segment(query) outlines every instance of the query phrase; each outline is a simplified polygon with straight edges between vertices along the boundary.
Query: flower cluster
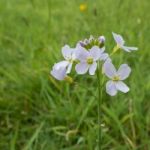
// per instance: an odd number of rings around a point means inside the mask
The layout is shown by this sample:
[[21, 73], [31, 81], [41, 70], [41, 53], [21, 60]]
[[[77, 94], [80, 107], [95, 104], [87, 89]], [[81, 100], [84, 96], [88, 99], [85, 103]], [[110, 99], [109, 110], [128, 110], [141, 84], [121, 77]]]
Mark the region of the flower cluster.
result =
[[126, 93], [129, 91], [129, 87], [122, 81], [124, 80], [129, 76], [131, 71], [130, 67], [126, 64], [122, 64], [117, 71], [114, 66], [110, 57], [111, 56], [120, 49], [125, 50], [123, 51], [130, 52], [138, 49], [136, 47], [132, 47], [124, 46], [125, 42], [122, 36], [118, 34], [114, 33], [112, 33], [116, 44], [111, 55], [105, 52], [105, 37], [101, 36], [95, 39], [92, 35], [89, 39], [85, 39], [84, 41], [80, 41], [77, 43], [75, 48], [72, 48], [67, 45], [65, 45], [62, 49], [62, 54], [64, 58], [65, 59], [55, 64], [54, 65], [51, 71], [51, 75], [58, 80], [68, 80], [72, 82], [71, 77], [68, 76], [72, 69], [72, 67], [75, 63], [75, 69], [78, 75], [79, 74], [86, 74], [87, 72], [91, 75], [95, 75], [95, 73], [97, 69], [98, 63], [101, 62], [102, 66], [103, 73], [110, 79], [106, 84], [106, 91], [109, 95], [113, 96], [117, 94], [117, 91], [122, 91], [120, 92]]

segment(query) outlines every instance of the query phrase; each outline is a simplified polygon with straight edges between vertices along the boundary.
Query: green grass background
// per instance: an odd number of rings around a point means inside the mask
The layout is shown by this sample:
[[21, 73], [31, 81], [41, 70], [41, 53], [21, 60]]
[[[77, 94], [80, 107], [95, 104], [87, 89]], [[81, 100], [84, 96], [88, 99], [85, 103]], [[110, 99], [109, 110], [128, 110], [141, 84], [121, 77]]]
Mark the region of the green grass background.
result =
[[[97, 120], [97, 81], [96, 76], [78, 76], [74, 74], [76, 85], [72, 85], [54, 80], [49, 74], [50, 69], [54, 63], [62, 59], [61, 52], [61, 47], [66, 44], [73, 46], [81, 39], [88, 38], [91, 34], [95, 36], [106, 35], [106, 50], [110, 53], [115, 44], [111, 34], [112, 31], [122, 34], [127, 42], [127, 45], [136, 46], [139, 48], [139, 52], [127, 53], [123, 52], [117, 54], [112, 58], [117, 67], [122, 63], [128, 63], [132, 68], [132, 73], [126, 82], [130, 87], [131, 91], [127, 94], [120, 93], [114, 97], [108, 96], [104, 91], [103, 95], [104, 99], [102, 107], [103, 113], [103, 131], [102, 150], [150, 150], [150, 12], [149, 14], [150, 4], [149, 0], [107, 0], [103, 1], [99, 0], [37, 0], [0, 0], [0, 150], [96, 150], [98, 129]], [[87, 10], [84, 12], [80, 12], [79, 7], [81, 3], [87, 3]], [[78, 126], [78, 133], [74, 132]]]

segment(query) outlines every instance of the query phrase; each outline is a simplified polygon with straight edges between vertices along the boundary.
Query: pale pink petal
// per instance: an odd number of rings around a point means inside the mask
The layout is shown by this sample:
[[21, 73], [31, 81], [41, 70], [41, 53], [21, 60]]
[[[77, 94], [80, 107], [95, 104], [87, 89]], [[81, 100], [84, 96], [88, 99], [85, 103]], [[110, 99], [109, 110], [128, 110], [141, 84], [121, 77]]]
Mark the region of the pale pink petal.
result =
[[66, 76], [66, 68], [62, 68], [56, 69], [54, 66], [52, 70], [50, 73], [52, 76], [58, 80], [64, 80], [64, 79]]
[[124, 80], [129, 76], [131, 72], [131, 68], [126, 64], [122, 64], [119, 68], [117, 72], [118, 76], [119, 74], [120, 80]]
[[129, 87], [124, 83], [121, 81], [119, 81], [115, 83], [117, 89], [122, 92], [125, 93], [127, 93], [129, 91]]
[[72, 66], [74, 64], [70, 63], [69, 64], [67, 68], [67, 72], [65, 73], [69, 74], [71, 72]]
[[89, 73], [90, 75], [94, 75], [97, 67], [97, 63], [95, 62], [91, 65], [90, 65], [89, 69]]
[[89, 51], [91, 58], [92, 56], [95, 61], [99, 59], [101, 52], [100, 48], [97, 46], [93, 46]]
[[100, 52], [101, 54], [105, 51], [105, 47], [101, 47], [103, 48], [100, 48]]
[[102, 53], [100, 57], [101, 58], [99, 59], [104, 61], [109, 58], [109, 55], [106, 53]]
[[[102, 66], [102, 73], [106, 73], [104, 72], [105, 68], [104, 70], [105, 64], [106, 63], [110, 62], [111, 64], [111, 60], [109, 56], [108, 59], [107, 57], [105, 61], [104, 59], [104, 62]], [[101, 60], [101, 59], [100, 58], [100, 60]]]
[[89, 52], [84, 48], [80, 46], [76, 47], [76, 53], [75, 51], [76, 58], [82, 62], [86, 62], [86, 58], [89, 56]]
[[112, 33], [115, 40], [118, 45], [120, 46], [124, 45], [125, 42], [121, 35], [114, 33]]
[[134, 51], [139, 49], [137, 47], [133, 47], [121, 46], [122, 49], [128, 52]]
[[68, 46], [68, 45], [64, 45], [66, 46], [62, 47], [62, 54], [65, 59], [67, 59], [71, 58], [73, 50], [73, 49]]
[[114, 96], [117, 94], [117, 90], [114, 82], [112, 81], [108, 81], [106, 84], [106, 91], [109, 95]]
[[89, 65], [86, 63], [80, 63], [76, 65], [75, 69], [78, 74], [84, 74], [88, 71]]
[[103, 66], [103, 70], [107, 77], [112, 78], [116, 75], [116, 70], [114, 66], [111, 62], [111, 60], [110, 62], [109, 60], [105, 62]]
[[55, 67], [58, 71], [59, 68], [64, 68], [68, 66], [69, 64], [69, 62], [67, 61], [62, 61], [57, 63], [54, 65], [54, 69]]

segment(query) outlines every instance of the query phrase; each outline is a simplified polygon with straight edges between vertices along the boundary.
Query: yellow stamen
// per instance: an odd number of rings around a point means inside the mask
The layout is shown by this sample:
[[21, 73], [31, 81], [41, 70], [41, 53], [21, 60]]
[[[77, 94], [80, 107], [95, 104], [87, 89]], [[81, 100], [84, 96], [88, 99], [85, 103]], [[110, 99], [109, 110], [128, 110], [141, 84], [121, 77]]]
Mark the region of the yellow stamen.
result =
[[89, 64], [93, 64], [93, 58], [92, 57], [88, 57], [87, 60], [88, 65]]
[[118, 76], [114, 76], [112, 80], [115, 81], [119, 81], [120, 79], [120, 77]]
[[73, 59], [66, 59], [71, 63], [73, 63]]

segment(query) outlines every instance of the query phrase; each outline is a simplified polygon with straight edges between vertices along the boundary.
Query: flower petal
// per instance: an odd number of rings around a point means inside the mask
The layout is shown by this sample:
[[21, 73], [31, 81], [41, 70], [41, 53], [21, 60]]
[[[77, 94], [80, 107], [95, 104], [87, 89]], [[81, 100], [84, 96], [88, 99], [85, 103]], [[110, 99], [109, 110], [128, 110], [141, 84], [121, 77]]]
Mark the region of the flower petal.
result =
[[106, 91], [109, 95], [114, 96], [117, 94], [117, 90], [114, 82], [112, 81], [108, 81], [106, 84]]
[[62, 48], [62, 53], [64, 58], [67, 59], [71, 58], [71, 57], [73, 50], [73, 49], [69, 47], [71, 46], [66, 45], [63, 47]]
[[126, 64], [122, 64], [119, 68], [117, 72], [117, 73], [120, 77], [120, 80], [124, 80], [129, 76], [131, 72], [131, 68]]
[[120, 46], [124, 45], [125, 42], [122, 36], [113, 32], [112, 33], [114, 38], [117, 44]]
[[66, 68], [62, 67], [62, 68], [57, 69], [56, 70], [55, 65], [50, 73], [52, 76], [58, 80], [64, 80], [64, 79], [66, 76]]
[[138, 48], [137, 47], [133, 47], [121, 46], [122, 49], [128, 52], [138, 50]]
[[104, 65], [103, 66], [103, 70], [107, 77], [111, 78], [116, 75], [116, 70], [114, 66], [108, 58], [108, 61], [105, 61]]
[[93, 46], [89, 51], [91, 58], [92, 56], [95, 61], [99, 59], [101, 52], [99, 47], [97, 46]]
[[78, 45], [78, 47], [76, 47], [76, 53], [75, 51], [76, 58], [80, 60], [81, 62], [85, 62], [87, 57], [89, 56], [89, 52], [84, 48]]
[[100, 48], [100, 52], [101, 54], [105, 51], [105, 47], [101, 47], [103, 48]]
[[63, 61], [56, 63], [54, 66], [54, 68], [58, 70], [58, 69], [63, 67], [64, 68], [68, 66], [69, 64], [69, 62], [67, 61]]
[[75, 69], [78, 74], [84, 74], [88, 71], [89, 65], [86, 63], [80, 63], [76, 65]]
[[121, 81], [119, 81], [115, 83], [117, 89], [122, 92], [125, 93], [127, 93], [129, 91], [129, 87], [124, 83]]
[[67, 72], [65, 73], [69, 74], [71, 72], [72, 66], [74, 64], [70, 63], [69, 64], [67, 68]]
[[89, 69], [89, 73], [90, 75], [94, 75], [97, 67], [97, 63], [95, 62], [91, 65], [90, 65]]
[[105, 60], [109, 58], [109, 55], [107, 53], [103, 53], [102, 55], [101, 53], [100, 60], [106, 61]]
[[[106, 63], [110, 62], [111, 64], [111, 59], [108, 55], [108, 58], [105, 59], [103, 64], [102, 67], [102, 74], [106, 73], [104, 72], [105, 68], [104, 70], [105, 64]], [[101, 58], [100, 59], [101, 61]]]

